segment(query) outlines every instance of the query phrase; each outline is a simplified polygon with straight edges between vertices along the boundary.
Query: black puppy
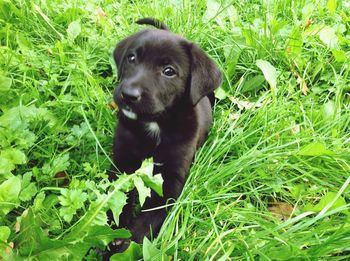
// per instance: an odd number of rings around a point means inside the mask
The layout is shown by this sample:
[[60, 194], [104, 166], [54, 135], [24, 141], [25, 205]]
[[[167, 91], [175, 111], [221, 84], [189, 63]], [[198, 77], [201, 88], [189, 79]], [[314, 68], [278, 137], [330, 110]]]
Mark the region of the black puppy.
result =
[[[154, 174], [161, 173], [164, 180], [163, 187], [164, 198], [153, 193], [145, 202], [144, 209], [155, 208], [166, 204], [169, 199], [176, 199], [181, 193], [195, 153], [198, 148], [205, 140], [212, 121], [211, 103], [209, 97], [213, 98], [213, 90], [218, 87], [221, 81], [221, 74], [214, 63], [198, 46], [167, 30], [167, 27], [156, 19], [147, 18], [137, 21], [138, 24], [148, 24], [160, 28], [143, 30], [121, 41], [116, 47], [114, 53], [114, 58], [117, 65], [120, 84], [115, 90], [114, 99], [119, 108], [119, 121], [114, 139], [113, 154], [114, 163], [120, 172], [132, 173], [140, 167], [142, 162], [145, 158], [152, 157], [155, 163]], [[166, 216], [166, 209], [162, 209], [146, 212], [142, 212], [135, 217], [131, 214], [136, 192], [132, 192], [120, 218], [120, 226], [128, 228], [132, 233], [132, 240], [141, 243], [144, 236], [148, 236], [151, 228], [153, 236], [158, 232]], [[116, 175], [110, 174], [110, 180], [116, 179]]]

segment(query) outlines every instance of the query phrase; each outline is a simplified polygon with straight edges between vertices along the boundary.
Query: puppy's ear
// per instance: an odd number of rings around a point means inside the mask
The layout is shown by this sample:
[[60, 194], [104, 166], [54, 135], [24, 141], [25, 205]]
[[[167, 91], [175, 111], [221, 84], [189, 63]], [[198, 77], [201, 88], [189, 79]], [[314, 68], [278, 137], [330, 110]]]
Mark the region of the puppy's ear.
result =
[[127, 38], [126, 38], [117, 44], [116, 49], [115, 47], [113, 55], [117, 66], [118, 72], [118, 78], [120, 79], [122, 74], [123, 68], [123, 63], [125, 59], [124, 59], [133, 37], [132, 36]]
[[216, 65], [207, 55], [207, 54], [196, 45], [191, 43], [189, 48], [190, 52], [191, 60], [191, 84], [189, 93], [190, 95], [190, 100], [193, 105], [196, 105], [202, 97], [209, 95], [220, 85], [221, 81], [221, 73], [218, 69]]

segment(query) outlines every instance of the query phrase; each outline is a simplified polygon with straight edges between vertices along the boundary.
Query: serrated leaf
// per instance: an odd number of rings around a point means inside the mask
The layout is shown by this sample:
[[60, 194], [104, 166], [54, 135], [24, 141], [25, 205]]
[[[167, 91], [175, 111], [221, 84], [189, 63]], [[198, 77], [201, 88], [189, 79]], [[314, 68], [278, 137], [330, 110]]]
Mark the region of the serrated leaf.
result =
[[31, 182], [32, 174], [32, 172], [28, 172], [24, 174], [22, 178], [22, 183], [21, 185], [22, 189], [20, 193], [19, 197], [21, 201], [28, 201], [32, 199], [36, 194], [37, 193], [37, 189], [36, 184]]
[[61, 196], [58, 197], [59, 201], [62, 206], [59, 212], [60, 214], [66, 222], [70, 222], [77, 211], [78, 210], [84, 207], [84, 203], [87, 199], [87, 194], [80, 189], [74, 189], [70, 190], [66, 189], [62, 189], [61, 192]]
[[10, 90], [10, 89], [12, 85], [12, 79], [8, 77], [1, 75], [0, 76], [0, 92], [2, 91], [6, 91]]
[[36, 186], [35, 183], [31, 183], [23, 189], [22, 190], [20, 193], [19, 199], [22, 201], [28, 201], [30, 200], [36, 195], [37, 191], [38, 191]]
[[153, 190], [160, 196], [163, 196], [163, 186], [162, 188], [163, 183], [163, 179], [161, 174], [157, 174], [152, 176], [144, 175], [145, 174], [141, 175], [140, 176], [145, 184]]
[[131, 242], [129, 246], [124, 252], [115, 254], [109, 259], [112, 261], [125, 261], [138, 260], [142, 258], [142, 250], [140, 245], [134, 242]]
[[137, 171], [136, 169], [135, 173], [141, 173], [145, 174], [149, 176], [152, 176], [153, 174], [153, 160], [151, 159], [147, 159], [143, 161], [141, 166]]
[[140, 204], [141, 206], [142, 207], [145, 201], [146, 197], [150, 197], [151, 196], [151, 192], [150, 188], [146, 187], [144, 184], [143, 180], [139, 177], [135, 177], [133, 180], [136, 188], [138, 192]]
[[120, 191], [124, 187], [130, 187], [131, 180], [134, 176], [134, 174], [130, 175], [126, 175], [123, 179], [119, 179], [114, 182], [113, 181], [114, 189], [106, 195], [101, 197], [94, 202], [92, 202], [88, 210], [85, 214], [74, 227], [67, 236], [66, 238], [76, 239], [85, 235], [88, 230], [93, 226], [97, 218], [101, 213], [105, 213], [108, 209], [108, 202], [113, 198], [114, 194]]
[[18, 177], [15, 176], [11, 177], [0, 185], [0, 217], [5, 215], [9, 212], [14, 208], [15, 208], [17, 203], [18, 203], [18, 198], [21, 188], [21, 179]]
[[68, 27], [67, 30], [67, 32], [69, 39], [73, 41], [81, 32], [81, 28], [80, 21], [78, 20], [71, 22]]
[[256, 64], [261, 70], [266, 80], [269, 84], [271, 88], [272, 93], [275, 94], [276, 94], [277, 90], [277, 72], [274, 66], [271, 65], [268, 61], [262, 60], [256, 60]]
[[323, 28], [319, 33], [320, 40], [329, 48], [337, 48], [338, 46], [338, 38], [336, 34], [335, 35], [335, 30], [331, 27], [327, 26]]
[[119, 217], [121, 213], [123, 208], [126, 204], [127, 203], [127, 199], [126, 194], [120, 191], [118, 191], [114, 193], [114, 194], [108, 202], [108, 206], [111, 210], [113, 214], [114, 222], [115, 220], [116, 225], [119, 225]]
[[330, 155], [334, 155], [334, 152], [326, 149], [326, 145], [320, 142], [315, 142], [307, 145], [302, 148], [301, 149], [298, 153], [298, 155], [307, 156], [315, 156]]

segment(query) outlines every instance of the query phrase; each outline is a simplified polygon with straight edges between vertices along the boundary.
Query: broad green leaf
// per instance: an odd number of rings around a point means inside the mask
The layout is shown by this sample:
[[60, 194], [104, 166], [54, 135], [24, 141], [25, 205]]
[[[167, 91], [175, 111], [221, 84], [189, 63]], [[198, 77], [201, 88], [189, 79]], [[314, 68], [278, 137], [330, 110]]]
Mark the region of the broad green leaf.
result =
[[11, 171], [15, 169], [17, 164], [24, 164], [26, 161], [26, 157], [23, 152], [17, 149], [11, 148], [10, 148], [3, 150], [0, 154], [0, 175], [4, 177], [10, 177], [11, 175]]
[[106, 226], [95, 226], [91, 228], [84, 239], [85, 242], [89, 243], [90, 246], [94, 246], [102, 249], [102, 248], [106, 247], [109, 243], [116, 239], [126, 239], [130, 237], [131, 235], [129, 231], [125, 229], [113, 229], [109, 226], [105, 225]]
[[309, 19], [312, 14], [313, 14], [315, 7], [314, 3], [310, 2], [312, 3], [307, 3], [302, 9], [302, 18], [304, 22]]
[[131, 242], [129, 246], [124, 252], [115, 254], [109, 259], [112, 261], [125, 261], [138, 260], [142, 258], [142, 250], [140, 245], [134, 242]]
[[157, 174], [152, 176], [151, 177], [147, 175], [140, 175], [140, 176], [145, 184], [153, 190], [160, 196], [163, 196], [163, 189], [162, 187], [163, 183], [163, 179], [161, 174]]
[[75, 238], [74, 241], [64, 240], [60, 240], [50, 239], [47, 235], [38, 224], [37, 218], [30, 208], [27, 215], [21, 219], [21, 230], [15, 242], [19, 246], [18, 250], [21, 256], [19, 260], [25, 257], [30, 256], [31, 259], [36, 260], [82, 260], [85, 255], [89, 249], [90, 245], [82, 240], [84, 238]]
[[87, 199], [87, 193], [84, 192], [80, 189], [71, 189], [73, 190], [66, 189], [62, 189], [61, 192], [61, 196], [58, 197], [59, 201], [62, 206], [59, 212], [60, 214], [66, 222], [70, 222], [77, 211], [78, 210], [84, 207], [84, 203]]
[[[327, 192], [320, 200], [316, 205], [313, 205], [309, 203], [303, 208], [303, 211], [310, 211], [319, 212], [323, 209], [334, 200], [337, 195], [337, 193], [335, 192]], [[329, 210], [333, 210], [346, 205], [347, 204], [345, 200], [342, 196], [339, 196], [334, 203], [329, 209]]]
[[19, 47], [23, 54], [24, 53], [28, 53], [32, 47], [32, 46], [28, 40], [22, 32], [17, 31], [16, 37], [16, 41]]
[[7, 247], [7, 241], [10, 235], [11, 231], [7, 226], [0, 226], [0, 260], [2, 256], [3, 257], [4, 252], [3, 252]]
[[108, 226], [96, 226], [92, 227], [87, 231], [74, 237], [69, 236], [59, 239], [50, 239], [38, 224], [37, 219], [31, 209], [29, 209], [28, 214], [22, 218], [21, 225], [21, 232], [20, 232], [16, 243], [21, 246], [19, 249], [21, 255], [26, 256], [30, 255], [34, 260], [82, 260], [91, 247], [96, 247], [103, 248], [116, 238], [129, 238], [130, 234], [126, 229], [120, 229], [114, 230]]
[[21, 151], [17, 149], [11, 148], [4, 150], [1, 153], [1, 157], [4, 158], [8, 159], [12, 164], [23, 164], [26, 162], [26, 158], [24, 153]]
[[68, 27], [67, 31], [69, 39], [72, 41], [74, 41], [74, 40], [81, 32], [81, 28], [80, 21], [78, 20], [71, 22]]
[[332, 49], [332, 53], [334, 57], [337, 62], [345, 62], [347, 60], [347, 56], [345, 51], [336, 49]]
[[145, 160], [144, 160], [141, 166], [135, 173], [142, 173], [148, 175], [148, 176], [152, 176], [153, 174], [153, 160], [151, 159], [147, 159]]
[[335, 30], [331, 27], [327, 26], [322, 29], [321, 30], [319, 33], [320, 40], [329, 48], [337, 48], [338, 46], [338, 38], [336, 34], [335, 35]]
[[6, 158], [1, 157], [1, 153], [0, 156], [0, 180], [3, 180], [4, 178], [8, 178], [12, 176], [11, 172], [15, 167], [15, 166], [11, 161]]
[[150, 197], [151, 196], [151, 192], [150, 188], [146, 187], [144, 184], [143, 180], [139, 177], [135, 177], [133, 180], [136, 188], [138, 192], [140, 204], [141, 206], [142, 207], [145, 201], [146, 197]]
[[336, 8], [337, 0], [328, 0], [327, 2], [327, 6], [332, 16], [335, 12], [336, 10]]
[[126, 194], [120, 191], [118, 191], [114, 193], [114, 194], [108, 202], [108, 206], [111, 210], [113, 214], [114, 222], [115, 220], [116, 225], [119, 225], [119, 217], [121, 213], [123, 208], [126, 204], [127, 203], [127, 199]]
[[336, 107], [335, 103], [331, 100], [328, 101], [328, 102], [323, 105], [323, 109], [325, 118], [328, 119], [332, 119], [334, 115]]
[[225, 90], [221, 87], [220, 87], [216, 89], [215, 92], [215, 97], [220, 100], [222, 100], [228, 97], [228, 95]]
[[9, 212], [14, 208], [15, 208], [17, 203], [18, 203], [18, 197], [20, 192], [21, 186], [21, 179], [18, 177], [14, 176], [12, 177], [11, 177], [0, 185], [0, 217], [5, 215]]
[[262, 60], [257, 60], [256, 63], [256, 65], [260, 68], [263, 73], [266, 80], [269, 84], [271, 88], [273, 94], [276, 94], [277, 92], [277, 72], [274, 66], [271, 65], [268, 61]]
[[325, 144], [324, 144], [320, 142], [315, 142], [307, 145], [300, 149], [300, 150], [298, 153], [298, 155], [307, 156], [316, 156], [329, 155], [333, 155], [334, 153], [333, 151], [327, 150]]
[[10, 89], [12, 85], [12, 79], [8, 77], [1, 75], [0, 76], [0, 92], [2, 91], [6, 91], [10, 90]]
[[263, 249], [264, 253], [268, 256], [270, 260], [290, 260], [293, 255], [293, 250], [289, 245], [281, 244], [267, 249]]
[[164, 254], [162, 254], [160, 250], [155, 247], [151, 241], [146, 237], [144, 237], [142, 247], [143, 257], [145, 261], [154, 260], [152, 261], [159, 260], [163, 260], [161, 261], [169, 260], [169, 258]]
[[207, 3], [206, 10], [203, 16], [203, 21], [207, 22], [217, 16], [220, 10], [220, 5], [217, 1], [213, 0], [209, 0], [205, 3]]
[[303, 37], [301, 31], [300, 26], [296, 26], [292, 31], [289, 38], [286, 49], [286, 53], [288, 57], [293, 58], [291, 59], [299, 58], [298, 56], [300, 55], [302, 51], [303, 41]]
[[243, 93], [252, 91], [256, 91], [261, 89], [265, 80], [265, 77], [262, 75], [257, 75], [245, 81], [244, 82], [241, 91]]
[[155, 191], [158, 195], [162, 196], [162, 189], [163, 179], [161, 175], [162, 174], [159, 174], [153, 175], [153, 160], [149, 159], [148, 159], [143, 162], [141, 167], [136, 172], [137, 174], [147, 186], [148, 187]]
[[[0, 241], [4, 241], [3, 242], [7, 240], [11, 232], [9, 228], [6, 226], [0, 226]], [[1, 248], [1, 244], [0, 242], [0, 246]]]
[[30, 183], [29, 185], [22, 189], [22, 191], [20, 193], [19, 199], [22, 201], [29, 201], [35, 196], [38, 191], [35, 183]]

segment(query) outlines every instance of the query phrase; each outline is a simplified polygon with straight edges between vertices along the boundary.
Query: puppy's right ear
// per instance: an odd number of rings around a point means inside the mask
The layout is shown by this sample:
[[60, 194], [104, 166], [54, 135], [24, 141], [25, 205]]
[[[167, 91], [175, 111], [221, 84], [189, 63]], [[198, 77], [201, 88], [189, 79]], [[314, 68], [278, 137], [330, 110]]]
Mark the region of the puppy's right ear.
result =
[[120, 80], [123, 70], [123, 63], [125, 59], [124, 59], [128, 49], [132, 41], [133, 36], [126, 38], [117, 44], [116, 49], [115, 47], [113, 55], [117, 66], [118, 72], [118, 77]]

